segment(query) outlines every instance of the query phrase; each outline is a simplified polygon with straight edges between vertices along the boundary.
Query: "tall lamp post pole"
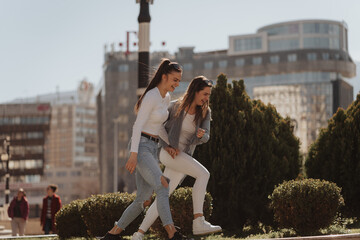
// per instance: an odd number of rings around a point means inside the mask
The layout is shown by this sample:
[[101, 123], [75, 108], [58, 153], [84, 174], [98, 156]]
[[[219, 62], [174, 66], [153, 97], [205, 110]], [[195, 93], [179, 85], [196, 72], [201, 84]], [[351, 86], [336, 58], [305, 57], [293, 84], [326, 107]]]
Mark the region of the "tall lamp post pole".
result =
[[149, 3], [152, 4], [154, 0], [136, 0], [136, 3], [140, 3], [140, 12], [138, 18], [139, 25], [138, 38], [139, 39], [138, 46], [139, 47], [138, 54], [138, 83], [137, 96], [140, 96], [144, 92], [148, 82], [149, 72], [149, 59], [150, 37], [150, 23], [151, 19], [149, 11]]
[[113, 181], [113, 192], [118, 192], [118, 168], [118, 133], [118, 126], [119, 118], [115, 118], [117, 119], [113, 119], [114, 125], [114, 169], [113, 176], [114, 174]]
[[5, 204], [8, 205], [9, 203], [9, 198], [10, 192], [9, 185], [10, 173], [9, 169], [10, 151], [10, 138], [11, 137], [7, 136], [3, 143], [5, 154], [1, 154], [1, 160], [4, 161], [5, 161], [6, 165], [5, 182], [6, 180], [5, 187]]

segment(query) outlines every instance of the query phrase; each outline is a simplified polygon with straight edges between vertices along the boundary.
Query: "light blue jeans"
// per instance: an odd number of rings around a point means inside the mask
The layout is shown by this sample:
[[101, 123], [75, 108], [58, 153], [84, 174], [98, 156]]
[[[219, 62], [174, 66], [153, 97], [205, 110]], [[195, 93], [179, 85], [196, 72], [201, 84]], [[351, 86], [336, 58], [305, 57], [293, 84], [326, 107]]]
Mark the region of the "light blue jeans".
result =
[[154, 190], [157, 198], [157, 208], [164, 227], [169, 224], [173, 224], [169, 203], [169, 188], [165, 188], [161, 183], [161, 177], [163, 174], [159, 166], [158, 153], [159, 148], [157, 143], [149, 139], [142, 136], [140, 140], [138, 152], [138, 158], [135, 175], [137, 190], [137, 194], [134, 202], [129, 205], [117, 223], [118, 228], [125, 229], [144, 209], [143, 203], [149, 199]]

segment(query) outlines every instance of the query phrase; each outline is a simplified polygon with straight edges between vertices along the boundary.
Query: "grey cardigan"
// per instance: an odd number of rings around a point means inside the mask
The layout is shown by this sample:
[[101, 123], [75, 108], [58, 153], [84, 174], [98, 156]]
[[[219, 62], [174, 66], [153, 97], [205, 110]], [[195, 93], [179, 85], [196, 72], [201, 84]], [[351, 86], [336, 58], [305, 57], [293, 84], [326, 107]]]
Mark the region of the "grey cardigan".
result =
[[[168, 108], [169, 114], [168, 120], [164, 123], [164, 128], [161, 129], [159, 134], [161, 146], [164, 147], [169, 146], [169, 145], [175, 148], [178, 148], [180, 135], [181, 130], [183, 121], [185, 115], [183, 110], [180, 114], [179, 117], [175, 117], [179, 105], [176, 104], [177, 100], [171, 102]], [[210, 130], [211, 112], [209, 107], [208, 112], [204, 120], [200, 123], [196, 125], [196, 130], [189, 143], [184, 150], [184, 152], [192, 156], [195, 150], [196, 146], [207, 142], [210, 137]], [[203, 137], [199, 139], [196, 135], [197, 130], [198, 132], [199, 127], [205, 130]]]

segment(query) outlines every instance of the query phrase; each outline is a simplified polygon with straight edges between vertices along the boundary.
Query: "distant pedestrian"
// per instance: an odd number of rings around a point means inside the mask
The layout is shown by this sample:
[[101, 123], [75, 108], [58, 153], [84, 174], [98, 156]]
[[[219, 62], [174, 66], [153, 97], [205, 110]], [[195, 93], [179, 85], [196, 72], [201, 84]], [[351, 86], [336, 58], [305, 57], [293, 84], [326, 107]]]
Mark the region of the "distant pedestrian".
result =
[[49, 234], [50, 232], [54, 233], [56, 231], [55, 226], [55, 215], [60, 209], [62, 205], [61, 204], [61, 200], [59, 196], [55, 194], [57, 190], [57, 186], [52, 184], [47, 187], [47, 196], [43, 198], [43, 205], [41, 217], [41, 225], [45, 234]]
[[20, 236], [24, 236], [25, 232], [25, 229], [29, 213], [29, 206], [28, 201], [26, 197], [26, 193], [24, 189], [20, 188], [16, 196], [12, 200], [8, 209], [8, 216], [12, 219], [11, 223], [12, 229], [12, 236], [17, 236], [18, 232]]

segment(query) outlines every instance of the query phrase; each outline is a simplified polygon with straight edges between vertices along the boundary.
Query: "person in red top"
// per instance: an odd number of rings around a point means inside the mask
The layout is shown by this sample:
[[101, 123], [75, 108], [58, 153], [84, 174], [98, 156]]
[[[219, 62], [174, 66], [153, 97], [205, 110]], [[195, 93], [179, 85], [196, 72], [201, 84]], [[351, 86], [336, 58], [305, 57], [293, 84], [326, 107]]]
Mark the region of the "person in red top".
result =
[[26, 224], [28, 218], [29, 212], [29, 206], [25, 191], [21, 188], [20, 188], [16, 196], [12, 200], [8, 209], [8, 215], [12, 220], [11, 224], [12, 228], [12, 234], [13, 236], [17, 236], [18, 231], [20, 236], [24, 236]]
[[56, 231], [55, 226], [55, 214], [60, 210], [61, 206], [62, 206], [60, 197], [54, 193], [57, 191], [57, 186], [52, 184], [47, 187], [47, 196], [43, 198], [43, 205], [41, 217], [41, 226], [42, 226], [45, 233], [45, 234], [49, 234], [51, 232], [50, 231], [54, 233]]

